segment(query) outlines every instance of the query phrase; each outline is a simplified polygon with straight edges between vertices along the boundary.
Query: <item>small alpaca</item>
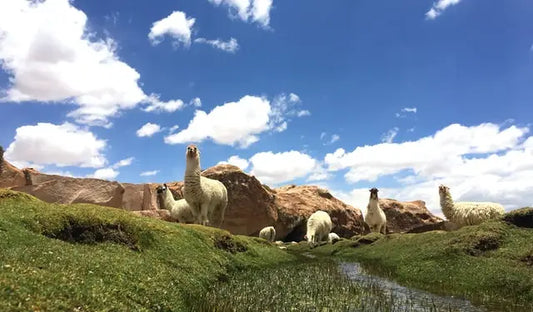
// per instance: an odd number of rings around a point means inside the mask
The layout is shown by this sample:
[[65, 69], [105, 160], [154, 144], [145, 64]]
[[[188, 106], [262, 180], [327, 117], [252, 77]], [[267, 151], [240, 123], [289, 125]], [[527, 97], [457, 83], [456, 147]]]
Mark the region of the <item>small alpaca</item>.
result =
[[447, 220], [460, 227], [467, 225], [474, 225], [479, 224], [486, 220], [499, 218], [505, 213], [504, 209], [501, 204], [490, 202], [454, 202], [447, 186], [443, 185], [439, 186], [440, 203], [442, 211]]
[[378, 196], [378, 189], [373, 187], [370, 191], [370, 197], [369, 202], [367, 206], [367, 211], [365, 217], [365, 221], [369, 226], [371, 232], [376, 232], [386, 234], [386, 216], [383, 210], [380, 208]]
[[331, 219], [328, 213], [320, 210], [313, 213], [309, 218], [307, 222], [307, 229], [306, 238], [309, 244], [313, 246], [323, 241], [328, 241], [328, 236], [330, 232], [333, 227]]
[[177, 219], [181, 223], [193, 223], [195, 220], [191, 209], [189, 205], [185, 199], [175, 200], [169, 188], [168, 188], [166, 184], [162, 186], [158, 186], [156, 190], [158, 195], [161, 200], [162, 208], [170, 211], [170, 214], [173, 219]]
[[274, 242], [276, 235], [276, 231], [274, 227], [273, 226], [269, 226], [264, 228], [259, 232], [259, 237], [269, 241], [272, 242]]
[[195, 217], [196, 223], [204, 225], [210, 225], [210, 219], [214, 226], [219, 226], [222, 224], [226, 207], [228, 202], [227, 190], [223, 183], [217, 180], [211, 179], [201, 176], [200, 161], [200, 150], [194, 145], [189, 145], [186, 150], [186, 168], [185, 172], [183, 193], [185, 199], [190, 206]]
[[337, 242], [338, 241], [342, 240], [341, 239], [336, 233], [332, 232], [330, 234], [329, 232], [328, 238], [328, 242], [333, 244]]

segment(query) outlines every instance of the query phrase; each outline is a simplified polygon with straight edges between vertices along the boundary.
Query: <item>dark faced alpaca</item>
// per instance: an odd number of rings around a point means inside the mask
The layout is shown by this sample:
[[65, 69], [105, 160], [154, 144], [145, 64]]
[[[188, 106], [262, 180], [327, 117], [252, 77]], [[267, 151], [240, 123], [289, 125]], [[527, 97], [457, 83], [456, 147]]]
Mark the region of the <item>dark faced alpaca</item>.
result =
[[370, 199], [378, 199], [378, 190], [377, 188], [373, 188], [369, 190], [370, 192]]
[[166, 184], [163, 184], [163, 186], [158, 186], [156, 189], [157, 194], [161, 194], [165, 192], [167, 189], [168, 188]]

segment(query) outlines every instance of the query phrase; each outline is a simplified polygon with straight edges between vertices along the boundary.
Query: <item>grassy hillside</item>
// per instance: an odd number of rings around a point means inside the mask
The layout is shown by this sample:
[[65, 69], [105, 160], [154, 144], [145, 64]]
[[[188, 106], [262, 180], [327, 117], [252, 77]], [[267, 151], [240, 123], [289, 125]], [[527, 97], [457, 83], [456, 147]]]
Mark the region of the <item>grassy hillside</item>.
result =
[[0, 190], [0, 311], [66, 311], [188, 311], [190, 302], [198, 299], [210, 285], [238, 269], [259, 267], [295, 260], [296, 257], [258, 239], [241, 236], [232, 236], [226, 231], [194, 225], [182, 225], [140, 217], [121, 210], [85, 204], [68, 205], [48, 204], [26, 194], [4, 190]]
[[[327, 245], [314, 249], [313, 253], [320, 255], [335, 255], [345, 260], [362, 262], [368, 269], [380, 275], [390, 277], [405, 285], [442, 294], [451, 294], [466, 297], [474, 302], [488, 306], [499, 311], [533, 311], [533, 229], [517, 227], [501, 221], [491, 221], [478, 226], [469, 226], [453, 232], [436, 231], [419, 234], [398, 234], [386, 236], [379, 234], [372, 234], [352, 240], [345, 240], [334, 245]], [[296, 249], [305, 249], [305, 246], [297, 246]]]

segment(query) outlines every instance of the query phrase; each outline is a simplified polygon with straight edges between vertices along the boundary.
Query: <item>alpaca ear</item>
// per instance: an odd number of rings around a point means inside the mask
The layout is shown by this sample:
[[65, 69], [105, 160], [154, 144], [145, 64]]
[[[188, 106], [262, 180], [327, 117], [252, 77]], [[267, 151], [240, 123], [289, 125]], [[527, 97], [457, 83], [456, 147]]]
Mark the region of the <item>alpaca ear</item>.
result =
[[167, 183], [164, 183], [164, 187], [166, 188], [169, 187], [165, 184]]

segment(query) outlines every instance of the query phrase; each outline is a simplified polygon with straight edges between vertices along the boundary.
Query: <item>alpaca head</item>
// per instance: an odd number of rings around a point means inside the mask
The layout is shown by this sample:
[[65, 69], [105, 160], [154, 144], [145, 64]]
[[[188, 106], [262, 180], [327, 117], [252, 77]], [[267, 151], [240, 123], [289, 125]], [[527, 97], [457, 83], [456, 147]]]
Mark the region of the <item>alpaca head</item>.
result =
[[193, 144], [191, 144], [187, 146], [186, 155], [188, 159], [194, 159], [199, 158], [200, 152], [197, 146]]
[[442, 195], [446, 195], [449, 191], [449, 187], [446, 186], [441, 184], [439, 187], [439, 195], [444, 196]]
[[166, 184], [163, 184], [163, 186], [159, 186], [156, 188], [157, 194], [161, 194], [165, 192], [167, 189], [168, 188]]
[[373, 188], [369, 190], [370, 192], [370, 199], [378, 199], [378, 190], [377, 188]]

